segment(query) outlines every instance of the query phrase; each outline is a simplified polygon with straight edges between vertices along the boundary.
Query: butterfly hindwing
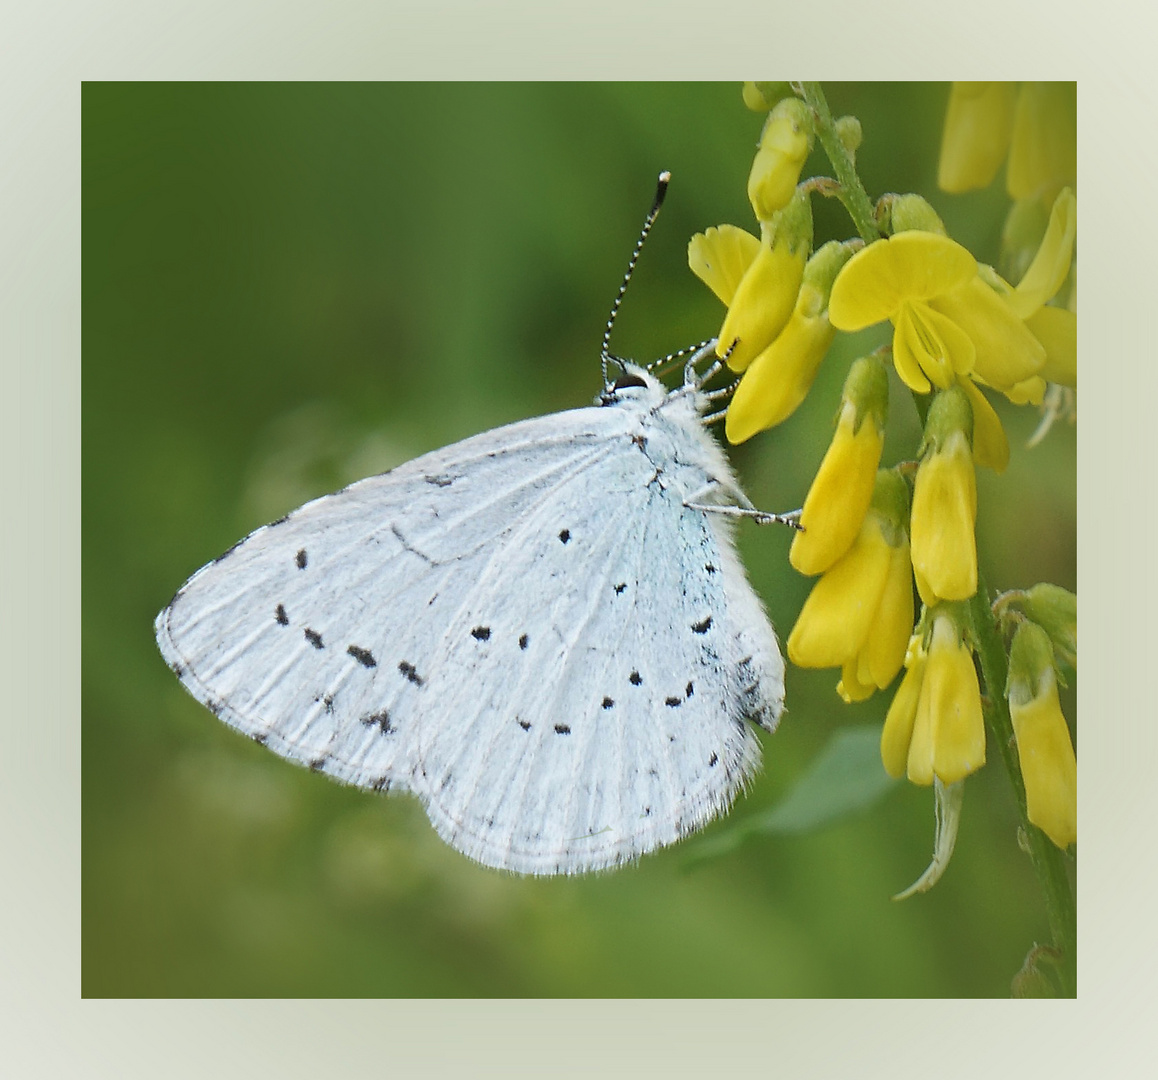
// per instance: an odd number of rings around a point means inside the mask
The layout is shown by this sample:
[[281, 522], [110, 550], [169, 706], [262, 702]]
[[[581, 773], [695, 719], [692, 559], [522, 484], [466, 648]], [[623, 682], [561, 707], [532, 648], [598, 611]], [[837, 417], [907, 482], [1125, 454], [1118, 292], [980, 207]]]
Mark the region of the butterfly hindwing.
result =
[[[495, 609], [496, 591], [484, 582], [471, 594], [436, 670], [445, 677], [431, 686], [438, 703], [421, 727], [420, 759], [430, 816], [447, 841], [482, 862], [528, 873], [578, 872], [614, 865], [676, 839], [725, 809], [758, 762], [758, 743], [745, 721], [737, 680], [742, 644], [730, 617], [722, 540], [703, 513], [685, 509], [675, 492], [646, 484], [651, 474], [644, 458], [615, 458], [583, 476], [597, 492], [562, 487], [539, 507], [500, 561], [514, 594], [542, 598], [542, 608]], [[527, 610], [534, 612], [535, 637], [528, 638]], [[574, 524], [563, 544], [558, 535], [567, 520]], [[483, 642], [471, 634], [480, 627], [488, 632]]]

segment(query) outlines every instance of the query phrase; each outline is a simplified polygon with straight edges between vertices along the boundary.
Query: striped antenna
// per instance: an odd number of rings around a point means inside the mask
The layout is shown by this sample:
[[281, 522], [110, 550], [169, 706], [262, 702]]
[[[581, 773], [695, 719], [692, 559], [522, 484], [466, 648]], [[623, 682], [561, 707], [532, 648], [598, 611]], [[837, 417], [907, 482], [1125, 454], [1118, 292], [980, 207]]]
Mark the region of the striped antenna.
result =
[[623, 367], [623, 361], [611, 354], [609, 350], [611, 334], [616, 317], [643, 246], [662, 205], [671, 176], [670, 171], [664, 171], [659, 174], [655, 196], [629, 261], [627, 269], [612, 306], [606, 325], [601, 348], [602, 371], [604, 383], [607, 384], [607, 369], [610, 362], [616, 363]]

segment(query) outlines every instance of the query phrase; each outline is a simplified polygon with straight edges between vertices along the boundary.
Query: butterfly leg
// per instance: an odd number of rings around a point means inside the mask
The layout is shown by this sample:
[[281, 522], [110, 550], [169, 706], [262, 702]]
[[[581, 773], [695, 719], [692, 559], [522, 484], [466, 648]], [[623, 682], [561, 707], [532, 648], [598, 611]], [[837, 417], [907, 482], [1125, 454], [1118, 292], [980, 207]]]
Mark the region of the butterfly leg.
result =
[[804, 531], [800, 523], [801, 510], [780, 514], [762, 511], [750, 507], [730, 505], [717, 505], [698, 503], [690, 500], [683, 503], [685, 507], [708, 513], [714, 513], [737, 518], [748, 518], [761, 525], [774, 523], [786, 525], [798, 531]]

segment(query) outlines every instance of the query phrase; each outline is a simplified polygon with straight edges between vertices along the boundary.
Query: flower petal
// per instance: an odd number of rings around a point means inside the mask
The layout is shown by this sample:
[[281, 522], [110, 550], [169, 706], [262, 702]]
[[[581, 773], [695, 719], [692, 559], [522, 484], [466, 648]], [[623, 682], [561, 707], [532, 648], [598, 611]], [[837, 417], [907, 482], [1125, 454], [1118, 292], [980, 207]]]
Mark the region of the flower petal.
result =
[[717, 296], [726, 305], [730, 305], [745, 272], [755, 259], [760, 247], [760, 239], [735, 226], [724, 224], [693, 235], [688, 248], [689, 267]]
[[859, 676], [861, 680], [881, 689], [887, 687], [901, 668], [906, 654], [907, 645], [913, 629], [914, 611], [910, 550], [907, 538], [902, 545], [891, 549], [889, 567], [874, 623], [861, 654], [865, 669]]
[[893, 316], [904, 300], [926, 300], [964, 283], [976, 274], [976, 260], [965, 248], [946, 237], [930, 232], [911, 230], [871, 244], [853, 256], [837, 276], [830, 299], [829, 309], [831, 323], [842, 331], [855, 331]]
[[976, 350], [972, 372], [975, 377], [1001, 391], [1038, 373], [1045, 361], [1045, 350], [1006, 301], [975, 274], [968, 282], [931, 300], [930, 306], [948, 317], [970, 337]]
[[1074, 312], [1046, 305], [1026, 320], [1026, 325], [1045, 349], [1046, 359], [1039, 375], [1048, 382], [1060, 384], [1076, 389], [1077, 363], [1076, 325], [1077, 317]]
[[1030, 266], [1008, 299], [1015, 312], [1023, 319], [1027, 318], [1055, 295], [1061, 287], [1069, 272], [1076, 235], [1076, 199], [1071, 190], [1066, 188], [1058, 196], [1054, 203], [1045, 235]]
[[881, 755], [884, 766], [889, 775], [898, 778], [905, 774], [914, 728], [918, 702], [926, 663], [924, 653], [917, 649], [912, 657], [909, 667], [895, 694], [887, 713], [881, 737]]
[[1009, 443], [1000, 420], [992, 405], [970, 378], [963, 378], [958, 381], [969, 397], [973, 412], [973, 425], [972, 442], [974, 461], [979, 465], [992, 468], [998, 475], [1007, 467], [1010, 455]]
[[[927, 304], [919, 302], [907, 302], [902, 304], [896, 319], [893, 346], [894, 361], [899, 375], [914, 391], [927, 392], [929, 382], [941, 389], [947, 389], [955, 380], [956, 373], [970, 371], [974, 365], [975, 350], [971, 340], [954, 322]], [[913, 384], [914, 368], [918, 368], [927, 381], [923, 387]]]
[[794, 253], [787, 244], [759, 243], [759, 250], [736, 289], [718, 336], [717, 354], [722, 356], [732, 347], [728, 362], [733, 371], [742, 372], [772, 342], [785, 326], [795, 306], [802, 280], [807, 250], [803, 246]]

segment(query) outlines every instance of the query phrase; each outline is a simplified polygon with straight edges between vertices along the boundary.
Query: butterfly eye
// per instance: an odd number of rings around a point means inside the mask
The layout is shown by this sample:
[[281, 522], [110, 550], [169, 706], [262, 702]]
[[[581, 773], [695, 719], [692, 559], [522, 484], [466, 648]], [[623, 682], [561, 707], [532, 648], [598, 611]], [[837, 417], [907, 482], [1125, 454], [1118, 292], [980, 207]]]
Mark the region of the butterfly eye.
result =
[[615, 391], [631, 387], [642, 387], [646, 388], [647, 384], [645, 380], [640, 376], [629, 372], [619, 377], [612, 386], [612, 390]]

